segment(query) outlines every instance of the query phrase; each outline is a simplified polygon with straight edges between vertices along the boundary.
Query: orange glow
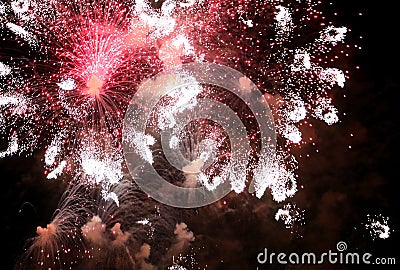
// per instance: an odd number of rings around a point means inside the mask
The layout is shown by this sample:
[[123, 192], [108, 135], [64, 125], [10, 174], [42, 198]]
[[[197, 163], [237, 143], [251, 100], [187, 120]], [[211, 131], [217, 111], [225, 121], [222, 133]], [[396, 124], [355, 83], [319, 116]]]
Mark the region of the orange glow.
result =
[[100, 93], [100, 90], [103, 85], [104, 82], [97, 76], [96, 75], [92, 75], [87, 83], [87, 86], [88, 88], [86, 93], [90, 96], [93, 97], [99, 97]]

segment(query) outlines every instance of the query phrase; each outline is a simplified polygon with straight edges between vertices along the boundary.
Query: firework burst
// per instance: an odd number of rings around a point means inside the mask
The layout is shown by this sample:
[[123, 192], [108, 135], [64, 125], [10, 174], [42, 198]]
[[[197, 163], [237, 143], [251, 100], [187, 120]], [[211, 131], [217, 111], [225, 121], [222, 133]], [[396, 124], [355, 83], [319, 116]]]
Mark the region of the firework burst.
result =
[[[86, 150], [88, 133], [94, 133], [119, 141], [121, 133], [123, 115], [140, 82], [166, 68], [192, 61], [209, 61], [231, 66], [242, 72], [255, 82], [270, 103], [274, 112], [278, 135], [289, 145], [308, 141], [303, 135], [299, 127], [308, 124], [307, 119], [313, 117], [332, 124], [338, 121], [338, 110], [333, 106], [329, 91], [336, 86], [343, 87], [346, 77], [344, 72], [338, 68], [329, 66], [340, 56], [347, 54], [341, 45], [347, 32], [346, 27], [336, 27], [317, 10], [317, 5], [307, 1], [303, 3], [269, 1], [262, 3], [241, 0], [236, 6], [216, 1], [205, 2], [189, 1], [165, 1], [158, 3], [158, 8], [145, 1], [60, 1], [15, 1], [2, 5], [2, 17], [3, 33], [10, 41], [21, 46], [21, 50], [6, 50], [2, 53], [1, 76], [3, 81], [0, 105], [3, 111], [3, 133], [9, 141], [9, 147], [2, 152], [1, 157], [30, 150], [44, 144], [47, 153], [57, 154], [60, 158], [46, 159], [47, 170], [53, 178], [84, 160], [80, 154]], [[252, 118], [250, 114], [243, 114], [247, 118]], [[120, 151], [118, 144], [114, 151]], [[225, 99], [222, 92], [220, 99]]]
[[[346, 27], [333, 25], [318, 9], [318, 4], [313, 1], [266, 1], [242, 0], [235, 3], [215, 0], [209, 1], [83, 0], [51, 0], [41, 1], [18, 0], [0, 4], [0, 21], [2, 40], [0, 52], [0, 132], [6, 144], [0, 151], [0, 158], [16, 154], [42, 151], [46, 177], [53, 180], [65, 173], [72, 174], [71, 186], [80, 183], [91, 189], [101, 189], [98, 210], [78, 217], [60, 210], [55, 219], [45, 228], [39, 227], [29, 253], [41, 265], [51, 267], [63, 260], [56, 252], [65, 250], [68, 243], [56, 247], [60, 239], [68, 235], [63, 226], [79, 228], [88, 242], [95, 248], [104, 248], [104, 243], [118, 243], [118, 252], [131, 266], [141, 264], [148, 258], [147, 247], [132, 240], [137, 234], [132, 224], [143, 226], [157, 223], [149, 217], [129, 210], [139, 208], [143, 200], [138, 191], [123, 193], [122, 189], [132, 190], [124, 181], [124, 163], [122, 149], [124, 117], [132, 98], [145, 80], [161, 72], [186, 63], [210, 62], [231, 67], [245, 75], [238, 80], [243, 92], [251, 92], [254, 84], [260, 91], [263, 102], [267, 101], [271, 109], [277, 133], [277, 151], [273, 151], [273, 157], [260, 155], [262, 133], [257, 126], [258, 115], [251, 111], [246, 103], [229, 91], [202, 86], [189, 74], [179, 74], [178, 78], [187, 76], [186, 86], [155, 108], [145, 132], [128, 130], [139, 157], [156, 168], [169, 182], [188, 187], [201, 186], [208, 190], [215, 190], [222, 182], [223, 178], [241, 171], [241, 180], [253, 177], [256, 197], [261, 198], [268, 189], [276, 202], [283, 202], [297, 192], [296, 160], [290, 151], [292, 147], [312, 141], [303, 134], [302, 127], [311, 125], [309, 120], [315, 118], [331, 125], [340, 121], [338, 110], [334, 107], [331, 91], [336, 88], [343, 88], [348, 73], [335, 66], [336, 61], [348, 55], [344, 40], [349, 31]], [[236, 168], [231, 164], [233, 147], [220, 125], [199, 118], [185, 126], [177, 122], [176, 114], [195, 108], [197, 101], [205, 97], [224, 104], [237, 114], [250, 147], [241, 152], [248, 154], [250, 170], [244, 166]], [[169, 128], [176, 130], [169, 142], [170, 148], [180, 152], [187, 162], [172, 170], [158, 148], [161, 132]], [[231, 190], [242, 193], [247, 181], [231, 181]], [[127, 250], [128, 241], [135, 242], [136, 250]], [[100, 235], [104, 242], [93, 244], [93, 239]], [[72, 224], [66, 217], [70, 215], [74, 216]], [[93, 249], [86, 255], [94, 257]], [[94, 199], [90, 197], [82, 206]], [[102, 234], [90, 234], [93, 230]], [[204, 170], [205, 165], [212, 165]]]
[[[4, 128], [4, 133], [10, 133], [10, 147], [2, 153], [3, 156], [20, 152], [30, 152], [37, 147], [49, 145], [46, 153], [52, 152], [54, 156], [72, 156], [84, 150], [82, 145], [92, 133], [114, 139], [119, 137], [124, 110], [131, 98], [136, 86], [142, 79], [152, 75], [160, 69], [161, 65], [153, 48], [154, 40], [148, 42], [145, 35], [145, 25], [133, 17], [127, 4], [106, 2], [52, 1], [37, 3], [33, 1], [16, 1], [7, 6], [12, 12], [3, 19], [4, 31], [7, 36], [14, 37], [14, 43], [22, 47], [17, 59], [14, 52], [5, 52], [1, 60], [9, 64], [2, 64], [2, 85], [1, 106], [4, 114], [3, 121], [10, 126]], [[52, 162], [47, 158], [46, 165], [61, 172], [63, 167], [67, 167], [66, 161]]]
[[36, 230], [37, 235], [27, 241], [27, 248], [20, 260], [15, 267], [18, 269], [33, 269], [37, 268], [42, 269], [71, 267], [83, 258], [87, 256], [85, 249], [84, 239], [78, 228], [83, 225], [90, 216], [91, 210], [93, 206], [93, 202], [88, 195], [88, 189], [83, 185], [79, 184], [69, 185], [61, 198], [57, 209], [51, 222], [44, 227], [38, 226]]

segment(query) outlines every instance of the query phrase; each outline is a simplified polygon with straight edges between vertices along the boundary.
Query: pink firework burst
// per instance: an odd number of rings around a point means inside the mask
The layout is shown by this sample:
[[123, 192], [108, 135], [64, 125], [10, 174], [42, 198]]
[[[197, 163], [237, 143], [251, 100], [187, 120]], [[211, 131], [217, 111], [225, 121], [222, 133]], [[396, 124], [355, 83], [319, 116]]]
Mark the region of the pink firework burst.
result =
[[9, 49], [2, 53], [7, 73], [3, 72], [4, 83], [2, 83], [1, 106], [5, 117], [2, 125], [4, 133], [9, 133], [9, 148], [2, 152], [2, 156], [13, 154], [19, 152], [32, 152], [36, 147], [46, 146], [45, 157], [46, 170], [53, 179], [67, 169], [69, 171], [82, 161], [79, 154], [94, 134], [105, 141], [113, 141], [114, 152], [119, 152], [118, 142], [122, 127], [123, 114], [139, 83], [145, 78], [152, 76], [162, 68], [155, 46], [155, 39], [148, 38], [149, 27], [138, 19], [130, 8], [132, 3], [124, 1], [117, 2], [101, 1], [21, 1], [11, 3], [5, 10], [10, 9], [10, 14], [4, 17], [5, 29], [5, 36], [10, 36], [12, 42], [21, 48], [16, 51]]
[[[221, 1], [178, 1], [170, 0], [153, 2], [144, 0], [128, 1], [70, 1], [64, 0], [30, 1], [25, 0], [2, 4], [2, 24], [5, 37], [22, 46], [22, 50], [6, 50], [0, 66], [2, 86], [0, 105], [5, 117], [1, 118], [9, 144], [8, 148], [0, 153], [3, 156], [34, 149], [41, 144], [45, 145], [45, 164], [51, 178], [55, 178], [61, 172], [73, 168], [94, 174], [101, 179], [105, 179], [101, 172], [112, 175], [104, 169], [111, 160], [103, 153], [112, 153], [112, 160], [120, 160], [121, 150], [120, 143], [123, 118], [127, 105], [141, 82], [162, 70], [185, 62], [202, 61], [214, 62], [227, 65], [237, 69], [254, 81], [271, 105], [283, 154], [276, 158], [278, 164], [285, 164], [281, 159], [291, 160], [292, 165], [276, 169], [287, 175], [293, 175], [293, 169], [287, 174], [287, 167], [296, 168], [294, 158], [287, 158], [289, 146], [312, 141], [312, 136], [303, 131], [303, 126], [311, 126], [308, 119], [316, 118], [330, 125], [339, 121], [338, 111], [333, 104], [331, 89], [344, 86], [348, 73], [335, 66], [335, 60], [348, 55], [344, 42], [348, 29], [342, 26], [336, 26], [317, 9], [320, 2], [306, 1], [258, 1], [242, 0], [234, 4]], [[228, 101], [234, 107], [241, 107], [222, 92], [216, 99]], [[243, 113], [248, 122], [253, 118], [251, 114]], [[250, 135], [256, 138], [257, 130], [250, 130]], [[89, 161], [97, 166], [82, 166]], [[98, 143], [89, 142], [98, 139], [105, 141]], [[87, 145], [103, 145], [95, 148]], [[89, 154], [82, 155], [89, 148]]]

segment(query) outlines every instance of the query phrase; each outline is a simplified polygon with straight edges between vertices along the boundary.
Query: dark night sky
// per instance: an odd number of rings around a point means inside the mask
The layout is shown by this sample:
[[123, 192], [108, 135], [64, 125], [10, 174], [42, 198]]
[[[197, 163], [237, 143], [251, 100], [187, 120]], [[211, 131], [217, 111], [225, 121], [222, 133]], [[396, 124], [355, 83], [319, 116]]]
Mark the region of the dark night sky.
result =
[[[400, 226], [398, 193], [399, 169], [398, 153], [400, 137], [397, 125], [400, 112], [397, 97], [400, 90], [398, 60], [398, 21], [394, 2], [384, 1], [341, 0], [338, 6], [342, 14], [336, 20], [353, 29], [352, 34], [362, 35], [362, 51], [356, 51], [348, 63], [349, 68], [359, 65], [360, 70], [351, 70], [350, 78], [344, 89], [336, 89], [335, 103], [341, 112], [346, 114], [338, 125], [328, 126], [316, 121], [314, 130], [319, 154], [310, 146], [294, 151], [297, 155], [301, 153], [304, 158], [299, 158], [299, 183], [306, 187], [298, 192], [292, 200], [305, 210], [305, 224], [292, 234], [282, 224], [275, 221], [274, 216], [277, 206], [267, 197], [260, 200], [244, 195], [228, 196], [228, 206], [213, 205], [198, 210], [198, 214], [186, 222], [197, 238], [193, 245], [200, 250], [197, 257], [200, 265], [208, 264], [209, 269], [257, 269], [256, 255], [265, 248], [277, 251], [322, 252], [335, 248], [337, 241], [346, 241], [350, 250], [359, 250], [383, 257], [396, 257], [400, 264], [398, 239]], [[27, 237], [32, 236], [37, 225], [45, 225], [51, 217], [60, 194], [60, 186], [43, 179], [41, 161], [34, 157], [8, 157], [0, 160], [0, 166], [2, 187], [1, 203], [3, 243], [1, 255], [0, 269], [11, 269], [16, 256], [21, 253], [22, 246]], [[372, 241], [361, 223], [366, 222], [366, 214], [379, 214], [389, 217], [389, 225], [394, 231], [389, 239]], [[350, 266], [336, 266], [317, 269], [350, 269]], [[307, 267], [292, 267], [299, 269], [311, 269]], [[356, 16], [361, 11], [364, 16]], [[310, 158], [304, 157], [309, 152]]]

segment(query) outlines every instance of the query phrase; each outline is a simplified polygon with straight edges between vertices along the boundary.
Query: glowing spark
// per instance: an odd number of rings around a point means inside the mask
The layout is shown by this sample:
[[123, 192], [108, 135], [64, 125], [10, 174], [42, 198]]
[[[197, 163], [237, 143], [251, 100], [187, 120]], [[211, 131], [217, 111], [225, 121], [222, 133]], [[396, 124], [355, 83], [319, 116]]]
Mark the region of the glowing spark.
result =
[[67, 164], [67, 162], [66, 161], [62, 161], [54, 170], [50, 172], [47, 176], [48, 179], [56, 179], [63, 171]]
[[296, 205], [292, 204], [287, 204], [282, 207], [282, 208], [278, 209], [277, 213], [275, 214], [275, 218], [277, 221], [281, 220], [285, 225], [285, 227], [292, 230], [296, 223], [298, 223], [302, 225], [304, 217], [304, 211], [303, 211], [296, 207]]
[[280, 202], [284, 201], [286, 198], [291, 197], [296, 193], [297, 189], [297, 182], [293, 172], [287, 168], [286, 168], [285, 164], [284, 159], [281, 153], [278, 153], [274, 160], [267, 164], [260, 164], [258, 168], [255, 171], [255, 176], [254, 174], [255, 182], [256, 196], [259, 198], [263, 196], [266, 189], [269, 188], [272, 196], [275, 201]]
[[322, 31], [319, 39], [323, 42], [327, 42], [331, 43], [335, 45], [339, 42], [343, 41], [347, 32], [347, 28], [345, 27], [339, 27], [329, 26]]
[[176, 264], [173, 265], [169, 267], [168, 266], [168, 270], [186, 270], [188, 269], [180, 265]]
[[153, 163], [153, 155], [149, 147], [155, 143], [155, 138], [150, 135], [137, 132], [132, 130], [129, 133], [131, 137], [130, 138], [131, 141], [136, 150], [144, 160], [151, 164]]
[[369, 214], [367, 217], [368, 224], [365, 224], [365, 227], [369, 232], [373, 240], [377, 239], [378, 238], [385, 239], [389, 238], [390, 234], [390, 228], [388, 224], [388, 222], [389, 218], [381, 215], [376, 215], [372, 217]]
[[292, 125], [286, 125], [282, 127], [280, 127], [281, 131], [281, 132], [285, 138], [289, 140], [293, 143], [299, 143], [302, 139], [302, 134], [298, 128], [296, 126]]
[[7, 65], [1, 62], [0, 63], [0, 77], [3, 77], [8, 75], [11, 74], [12, 69]]
[[107, 193], [104, 197], [103, 195], [105, 201], [110, 200], [111, 200], [115, 202], [118, 207], [120, 206], [120, 202], [119, 201], [118, 196], [117, 194], [113, 192], [111, 192]]
[[344, 84], [346, 80], [345, 76], [342, 70], [335, 68], [329, 68], [325, 69], [320, 72], [320, 76], [321, 80], [328, 82], [331, 86], [332, 85], [336, 84], [342, 88], [344, 87]]
[[141, 220], [137, 221], [137, 223], [143, 225], [147, 225], [151, 226], [151, 224], [150, 220], [146, 218], [146, 219]]
[[13, 23], [8, 22], [6, 25], [11, 31], [25, 40], [30, 44], [33, 45], [37, 45], [37, 41], [35, 36], [30, 33], [22, 27]]
[[338, 113], [337, 109], [330, 103], [332, 102], [330, 98], [320, 98], [319, 97], [317, 106], [314, 112], [315, 117], [324, 121], [329, 125], [331, 125], [338, 122], [339, 118], [337, 114]]
[[13, 1], [11, 2], [11, 6], [15, 13], [17, 14], [24, 13], [28, 11], [30, 6], [30, 1], [28, 0], [16, 0], [18, 1]]
[[63, 90], [69, 91], [75, 89], [76, 85], [75, 81], [71, 78], [66, 78], [68, 79], [63, 80], [59, 83], [56, 84]]
[[292, 29], [293, 25], [291, 12], [290, 12], [288, 8], [281, 6], [276, 6], [276, 7], [278, 11], [275, 18], [277, 23], [276, 24], [278, 35], [283, 37], [287, 37]]
[[299, 51], [294, 55], [294, 62], [292, 66], [292, 71], [296, 72], [298, 71], [307, 70], [311, 68], [310, 56], [307, 52]]
[[17, 152], [19, 147], [18, 144], [18, 138], [15, 136], [11, 136], [8, 147], [6, 150], [0, 152], [0, 158], [5, 158], [3, 157], [9, 156], [16, 153]]

